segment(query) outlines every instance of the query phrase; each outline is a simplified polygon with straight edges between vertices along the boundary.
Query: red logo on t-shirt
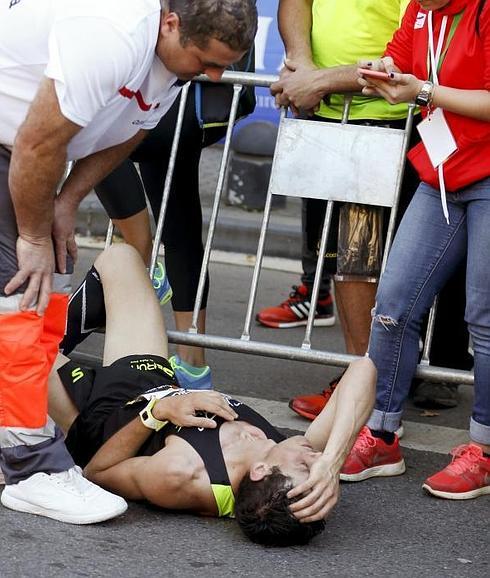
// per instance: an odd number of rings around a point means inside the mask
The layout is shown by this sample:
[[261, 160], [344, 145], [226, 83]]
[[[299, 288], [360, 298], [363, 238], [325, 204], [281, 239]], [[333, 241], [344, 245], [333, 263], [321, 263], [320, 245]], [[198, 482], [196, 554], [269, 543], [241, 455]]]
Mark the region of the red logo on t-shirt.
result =
[[125, 87], [124, 87], [119, 90], [119, 92], [122, 96], [129, 99], [136, 98], [136, 100], [140, 109], [146, 112], [152, 108], [150, 104], [146, 104], [140, 90], [138, 90], [135, 92]]

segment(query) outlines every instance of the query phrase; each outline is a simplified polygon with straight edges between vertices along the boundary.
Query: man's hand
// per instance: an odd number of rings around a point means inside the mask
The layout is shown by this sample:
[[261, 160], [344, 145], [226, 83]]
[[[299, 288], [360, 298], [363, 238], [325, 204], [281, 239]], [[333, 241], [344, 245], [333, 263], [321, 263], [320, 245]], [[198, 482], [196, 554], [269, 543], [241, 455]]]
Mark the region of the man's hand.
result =
[[52, 232], [55, 251], [57, 268], [60, 273], [66, 273], [66, 254], [70, 255], [75, 263], [77, 256], [77, 247], [74, 232], [76, 216], [76, 211], [77, 207], [65, 201], [64, 195], [60, 195], [55, 199], [54, 209], [53, 228]]
[[284, 68], [281, 70], [279, 80], [271, 85], [271, 93], [275, 98], [276, 106], [289, 106], [296, 117], [299, 113], [299, 108], [312, 113], [318, 109], [324, 93], [316, 86], [315, 82], [320, 72], [312, 62], [298, 63], [286, 59]]
[[52, 241], [51, 237], [34, 240], [28, 240], [19, 236], [17, 240], [16, 250], [19, 270], [6, 286], [5, 289], [6, 296], [12, 293], [28, 280], [28, 285], [20, 304], [20, 309], [24, 311], [37, 301], [36, 311], [39, 316], [43, 314], [49, 302], [52, 284], [52, 279], [54, 268], [54, 255]]
[[327, 461], [324, 457], [320, 457], [311, 468], [309, 477], [305, 482], [297, 486], [288, 492], [287, 497], [292, 498], [305, 494], [305, 497], [290, 505], [290, 509], [294, 516], [303, 523], [307, 523], [324, 519], [338, 501], [340, 491], [339, 486], [339, 477], [338, 473], [332, 466], [331, 462]]
[[[207, 392], [199, 392], [182, 395], [171, 396], [159, 400], [155, 406], [153, 412], [155, 418], [162, 420], [167, 420], [178, 426], [189, 427], [215, 428], [217, 424], [212, 418], [215, 416], [219, 416], [227, 421], [232, 421], [238, 417], [236, 413], [229, 405], [222, 395], [216, 392], [209, 391]], [[195, 414], [199, 412], [205, 412], [211, 417], [199, 417]]]

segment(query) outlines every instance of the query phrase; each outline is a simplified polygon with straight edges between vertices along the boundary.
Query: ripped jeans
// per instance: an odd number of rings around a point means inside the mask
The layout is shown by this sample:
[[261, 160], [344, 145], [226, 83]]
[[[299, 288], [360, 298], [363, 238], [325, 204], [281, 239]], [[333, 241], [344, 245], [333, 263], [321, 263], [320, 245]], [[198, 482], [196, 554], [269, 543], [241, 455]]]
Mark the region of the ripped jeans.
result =
[[472, 440], [484, 444], [490, 444], [490, 178], [486, 178], [457, 193], [448, 193], [450, 224], [445, 221], [442, 210], [439, 191], [424, 183], [420, 185], [398, 229], [377, 293], [368, 353], [378, 370], [378, 378], [375, 408], [367, 424], [371, 429], [393, 431], [399, 427], [403, 404], [408, 394], [419, 356], [419, 338], [422, 322], [435, 297], [461, 262], [467, 257], [466, 300], [465, 319], [472, 337], [474, 353], [475, 392], [472, 418], [470, 422], [470, 436]]

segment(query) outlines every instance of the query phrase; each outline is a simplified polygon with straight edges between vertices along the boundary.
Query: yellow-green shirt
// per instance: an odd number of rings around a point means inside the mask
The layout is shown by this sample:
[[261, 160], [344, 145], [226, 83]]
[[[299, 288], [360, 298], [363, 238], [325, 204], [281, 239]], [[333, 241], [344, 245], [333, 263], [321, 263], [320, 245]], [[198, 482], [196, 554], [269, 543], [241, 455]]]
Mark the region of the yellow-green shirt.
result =
[[[376, 59], [382, 55], [388, 42], [399, 25], [410, 0], [314, 0], [312, 7], [312, 27], [311, 38], [313, 61], [319, 67], [324, 68], [342, 65], [355, 64], [360, 59]], [[407, 115], [407, 104], [391, 105], [382, 99], [355, 97], [352, 102], [349, 119], [382, 119], [391, 120], [403, 118]], [[329, 105], [323, 103], [318, 113], [322, 117], [339, 119], [342, 117], [343, 99], [340, 95], [331, 95]]]

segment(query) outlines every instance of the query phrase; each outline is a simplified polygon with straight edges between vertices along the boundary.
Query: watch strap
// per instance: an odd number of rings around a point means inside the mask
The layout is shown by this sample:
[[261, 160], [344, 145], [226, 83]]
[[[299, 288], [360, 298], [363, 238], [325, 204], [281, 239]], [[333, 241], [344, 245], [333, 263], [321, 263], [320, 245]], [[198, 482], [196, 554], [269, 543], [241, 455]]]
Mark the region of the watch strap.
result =
[[158, 400], [157, 398], [152, 398], [149, 402], [144, 409], [139, 412], [140, 418], [144, 426], [148, 428], [153, 430], [158, 431], [168, 424], [168, 420], [163, 421], [156, 418], [152, 415], [152, 410]]

